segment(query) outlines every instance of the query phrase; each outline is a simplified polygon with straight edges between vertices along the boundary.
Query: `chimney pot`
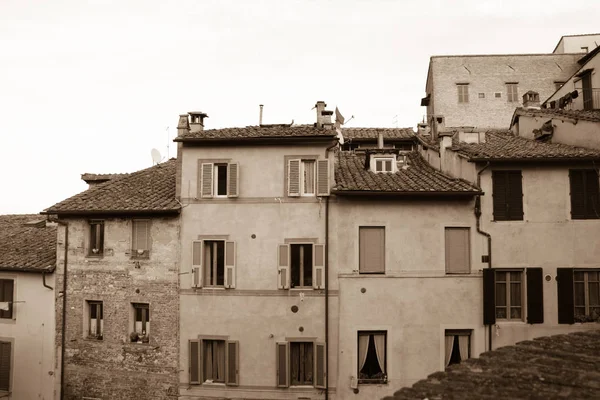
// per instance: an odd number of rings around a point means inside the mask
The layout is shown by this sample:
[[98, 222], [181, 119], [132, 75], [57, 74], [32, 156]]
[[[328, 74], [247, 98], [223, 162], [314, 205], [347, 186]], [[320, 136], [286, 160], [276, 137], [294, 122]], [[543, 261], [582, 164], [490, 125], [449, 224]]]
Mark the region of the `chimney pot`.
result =
[[204, 119], [209, 117], [208, 116], [207, 114], [200, 111], [195, 111], [193, 112], [189, 112], [190, 120], [189, 128], [191, 133], [202, 131], [204, 130]]
[[[316, 108], [317, 115], [317, 119], [316, 124], [317, 128], [323, 128], [324, 126], [325, 121], [323, 113], [324, 110], [325, 112], [326, 103], [323, 101], [317, 101], [315, 106]], [[331, 121], [331, 117], [329, 115], [329, 121]]]
[[189, 132], [190, 128], [189, 123], [188, 114], [180, 114], [179, 117], [179, 121], [177, 126], [178, 136], [182, 136], [181, 135]]
[[261, 104], [258, 106], [260, 107], [259, 120], [259, 126], [262, 125], [263, 117], [263, 105]]
[[540, 102], [539, 93], [534, 91], [527, 91], [523, 96], [523, 106], [524, 108], [535, 109], [540, 109]]
[[377, 143], [378, 149], [383, 149], [384, 147], [384, 141], [383, 134], [384, 133], [380, 132], [378, 134], [378, 139]]

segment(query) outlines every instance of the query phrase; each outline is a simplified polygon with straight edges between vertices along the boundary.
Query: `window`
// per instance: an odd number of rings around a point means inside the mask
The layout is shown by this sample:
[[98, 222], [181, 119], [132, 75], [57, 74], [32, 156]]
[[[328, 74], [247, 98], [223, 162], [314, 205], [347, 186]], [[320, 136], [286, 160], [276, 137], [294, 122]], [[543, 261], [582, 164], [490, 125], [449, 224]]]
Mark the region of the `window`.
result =
[[518, 84], [516, 83], [508, 83], [506, 84], [507, 90], [507, 101], [510, 102], [517, 102], [519, 101], [518, 94]]
[[[586, 70], [582, 75], [578, 75], [581, 77], [582, 90], [583, 98], [583, 110], [593, 110], [595, 107], [598, 108], [598, 104], [594, 105], [594, 90], [592, 86], [592, 75], [591, 70]], [[598, 101], [598, 99], [595, 100]]]
[[192, 242], [192, 267], [193, 287], [200, 287], [204, 286], [211, 287], [216, 287], [235, 288], [235, 242], [224, 240], [200, 240]]
[[393, 158], [375, 158], [375, 172], [393, 172]]
[[523, 296], [522, 283], [522, 271], [496, 271], [496, 278], [495, 282], [496, 288], [496, 319], [523, 320], [522, 300]]
[[89, 315], [88, 338], [94, 338], [99, 340], [103, 340], [103, 302], [99, 301], [88, 301]]
[[478, 93], [478, 98], [483, 99], [485, 98], [485, 93], [480, 93], [482, 92]]
[[0, 391], [10, 392], [10, 379], [12, 364], [11, 360], [12, 358], [12, 342], [0, 341]]
[[148, 258], [150, 249], [150, 220], [133, 220], [132, 225], [132, 258]]
[[520, 169], [515, 171], [492, 171], [493, 189], [493, 212], [495, 221], [523, 220], [523, 208], [522, 177]]
[[302, 175], [301, 184], [301, 195], [315, 195], [315, 160], [301, 160], [301, 177]]
[[102, 256], [104, 248], [104, 221], [90, 221], [89, 223], [90, 229], [89, 256]]
[[130, 336], [131, 342], [137, 342], [148, 343], [150, 335], [150, 317], [149, 304], [145, 303], [132, 303], [133, 313], [133, 330]]
[[582, 53], [583, 52], [588, 53], [589, 49], [589, 47], [587, 46], [581, 46]]
[[322, 343], [317, 343], [305, 341], [291, 341], [289, 342], [279, 342], [276, 344], [277, 382], [277, 387], [300, 386], [313, 386], [319, 388], [325, 388], [325, 345]]
[[325, 246], [321, 244], [305, 243], [291, 243], [279, 245], [278, 256], [278, 289], [301, 288], [311, 288], [320, 289], [324, 288], [324, 266]]
[[387, 381], [386, 368], [386, 344], [387, 335], [385, 331], [378, 331], [374, 332], [364, 331], [358, 331], [358, 379], [359, 383], [367, 384], [372, 383], [383, 383]]
[[207, 338], [189, 341], [189, 355], [190, 359], [189, 366], [189, 372], [190, 384], [202, 384], [222, 383], [232, 386], [237, 386], [239, 383], [239, 343], [236, 341], [230, 341], [225, 339]]
[[495, 92], [494, 95], [495, 98], [500, 98], [502, 97], [502, 93], [500, 92]]
[[13, 305], [14, 285], [14, 281], [10, 279], [0, 279], [0, 318], [5, 319], [13, 319]]
[[445, 330], [445, 366], [447, 367], [450, 365], [457, 364], [471, 357], [470, 351], [471, 345], [471, 330]]
[[580, 322], [596, 321], [600, 320], [600, 270], [592, 270], [588, 271], [576, 270], [574, 273], [574, 315], [575, 321]]
[[287, 159], [287, 195], [290, 197], [313, 196], [328, 196], [330, 192], [329, 183], [329, 160], [317, 160], [314, 158], [307, 158]]
[[[555, 90], [557, 90], [561, 88], [564, 84], [565, 82], [560, 81], [556, 81], [554, 82], [555, 88]], [[553, 108], [555, 107], [550, 107]]]
[[225, 161], [209, 162], [205, 162], [211, 160], [199, 160], [198, 188], [198, 198], [205, 198], [226, 197], [233, 198], [238, 197], [239, 185], [239, 164]]
[[359, 273], [385, 273], [385, 227], [368, 227], [364, 226], [359, 228]]
[[468, 103], [469, 101], [468, 88], [468, 84], [457, 84], [458, 94], [458, 103]]
[[599, 179], [598, 172], [593, 169], [574, 169], [569, 171], [570, 185], [571, 211], [571, 219], [596, 219], [600, 218], [600, 200]]
[[446, 273], [470, 273], [470, 228], [445, 228], [445, 255]]

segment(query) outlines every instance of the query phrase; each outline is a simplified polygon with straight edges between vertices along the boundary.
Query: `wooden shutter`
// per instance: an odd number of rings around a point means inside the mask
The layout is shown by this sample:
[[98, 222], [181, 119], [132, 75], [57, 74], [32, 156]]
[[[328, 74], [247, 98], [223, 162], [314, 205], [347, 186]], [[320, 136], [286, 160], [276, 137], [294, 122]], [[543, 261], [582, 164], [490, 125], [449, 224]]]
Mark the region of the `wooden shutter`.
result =
[[596, 170], [585, 170], [585, 186], [586, 218], [595, 219], [600, 218], [600, 185], [598, 173]]
[[325, 245], [321, 244], [315, 244], [313, 254], [313, 288], [318, 289], [323, 289], [325, 286], [324, 280], [325, 278]]
[[199, 374], [200, 360], [200, 352], [199, 354], [200, 341], [196, 339], [192, 339], [194, 340], [189, 340], [189, 384], [199, 384], [200, 382]]
[[326, 160], [317, 160], [317, 196], [330, 196], [329, 168], [329, 160], [325, 159]]
[[239, 191], [239, 163], [229, 163], [227, 170], [227, 196], [232, 198], [238, 197]]
[[385, 273], [385, 227], [359, 227], [359, 273]]
[[201, 166], [201, 183], [200, 181], [201, 198], [213, 198], [213, 183], [214, 163], [202, 163]]
[[225, 381], [226, 385], [233, 386], [239, 386], [239, 341], [226, 341], [226, 376]]
[[521, 171], [507, 171], [508, 179], [508, 192], [509, 214], [508, 216], [510, 220], [523, 220], [523, 203], [522, 180], [522, 176]]
[[0, 390], [10, 391], [10, 382], [11, 360], [11, 342], [0, 342]]
[[492, 191], [493, 203], [493, 210], [494, 220], [498, 221], [507, 220], [508, 216], [507, 209], [507, 188], [506, 175], [505, 171], [492, 171], [492, 181], [493, 187]]
[[544, 322], [543, 291], [543, 268], [527, 268], [526, 272], [527, 286], [527, 322], [531, 324], [542, 323]]
[[288, 196], [292, 197], [296, 197], [300, 196], [300, 171], [301, 159], [289, 159], [288, 162], [287, 174], [288, 182]]
[[289, 364], [289, 342], [276, 342], [276, 370], [277, 374], [276, 379], [276, 383], [277, 387], [289, 387], [289, 372], [288, 368]]
[[483, 317], [483, 321], [484, 325], [491, 325], [495, 324], [496, 320], [495, 305], [495, 270], [487, 268], [483, 270], [483, 310], [484, 314]]
[[225, 241], [225, 271], [224, 284], [225, 288], [235, 288], [235, 272], [236, 246], [235, 242], [231, 241]]
[[470, 273], [470, 228], [445, 228], [445, 255], [446, 273]]
[[203, 241], [199, 240], [200, 241], [192, 241], [192, 267], [193, 283], [193, 287], [202, 287], [202, 271], [203, 249]]
[[571, 219], [581, 219], [585, 217], [585, 204], [584, 179], [582, 170], [569, 170], [570, 189], [571, 211]]
[[558, 312], [558, 324], [574, 324], [574, 293], [573, 272], [573, 268], [557, 268], [557, 290]]
[[324, 343], [316, 343], [315, 358], [315, 369], [314, 367], [315, 375], [315, 388], [325, 389], [326, 377], [326, 348]]
[[289, 289], [290, 285], [290, 264], [289, 260], [290, 256], [290, 252], [289, 245], [285, 244], [278, 245], [278, 289]]
[[8, 310], [4, 310], [0, 311], [0, 318], [12, 319], [13, 313], [14, 303], [13, 305], [14, 297], [14, 280], [8, 279], [0, 279], [2, 297], [0, 301], [8, 302]]
[[133, 256], [140, 256], [137, 254], [137, 250], [149, 250], [149, 229], [150, 225], [149, 221], [145, 220], [133, 220], [132, 245]]

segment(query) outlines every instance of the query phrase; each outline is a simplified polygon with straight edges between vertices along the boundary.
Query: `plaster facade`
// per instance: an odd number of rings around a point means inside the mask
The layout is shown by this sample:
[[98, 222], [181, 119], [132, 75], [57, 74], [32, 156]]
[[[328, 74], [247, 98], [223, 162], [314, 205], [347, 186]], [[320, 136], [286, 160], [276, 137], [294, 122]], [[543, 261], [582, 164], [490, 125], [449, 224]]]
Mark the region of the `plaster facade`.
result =
[[600, 123], [567, 117], [555, 116], [544, 116], [520, 115], [517, 121], [511, 129], [516, 134], [530, 139], [534, 138], [534, 130], [539, 130], [548, 120], [552, 120], [553, 131], [551, 141], [553, 143], [559, 143], [582, 147], [600, 149]]
[[568, 35], [561, 37], [553, 52], [554, 54], [561, 53], [575, 53], [579, 52], [584, 53], [591, 51], [596, 47], [600, 45], [600, 34], [584, 34], [582, 35]]
[[564, 85], [547, 97], [540, 95], [540, 99], [547, 99], [542, 103], [549, 105], [549, 102], [556, 101], [567, 94], [576, 90], [579, 92], [579, 96], [573, 100], [568, 106], [569, 109], [576, 110], [584, 110], [583, 100], [582, 83], [581, 77], [578, 77], [578, 72], [586, 70], [591, 70], [591, 87], [595, 92], [592, 97], [594, 104], [594, 109], [600, 109], [600, 96], [598, 92], [600, 91], [600, 55], [596, 54], [595, 56], [591, 55], [589, 60], [582, 65], [578, 65], [577, 70], [566, 80]]

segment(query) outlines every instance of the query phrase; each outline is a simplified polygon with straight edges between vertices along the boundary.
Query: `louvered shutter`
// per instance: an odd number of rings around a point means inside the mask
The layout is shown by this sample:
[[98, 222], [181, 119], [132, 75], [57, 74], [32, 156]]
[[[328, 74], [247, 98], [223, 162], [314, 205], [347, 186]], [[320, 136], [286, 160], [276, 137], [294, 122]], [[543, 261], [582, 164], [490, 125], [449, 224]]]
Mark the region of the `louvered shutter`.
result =
[[574, 324], [574, 293], [573, 272], [573, 268], [557, 268], [557, 290], [558, 312], [558, 324]]
[[313, 258], [314, 256], [313, 265], [313, 288], [318, 289], [323, 289], [325, 285], [324, 281], [325, 279], [325, 245], [321, 244], [315, 244], [314, 247]]
[[586, 217], [590, 219], [596, 219], [600, 218], [600, 197], [599, 178], [597, 170], [587, 170], [585, 173], [585, 178], [586, 210]]
[[205, 379], [205, 377], [203, 373], [204, 359], [203, 360], [204, 354], [204, 342], [201, 338], [197, 341], [199, 342], [198, 349], [198, 375], [199, 383], [203, 383]]
[[235, 272], [236, 246], [235, 242], [231, 241], [225, 241], [225, 271], [224, 284], [225, 288], [235, 288]]
[[276, 379], [276, 383], [277, 387], [289, 387], [289, 372], [288, 368], [289, 364], [289, 346], [288, 342], [276, 342], [276, 370], [277, 374]]
[[470, 273], [470, 245], [469, 236], [470, 232], [469, 228], [445, 228], [445, 255], [446, 273]]
[[149, 251], [149, 221], [143, 220], [133, 220], [132, 244], [132, 248], [133, 256], [139, 256], [140, 254], [136, 252], [139, 250]]
[[11, 359], [11, 342], [0, 342], [0, 390], [10, 391], [10, 381]]
[[544, 323], [543, 291], [543, 272], [542, 268], [527, 268], [526, 272], [527, 286], [527, 322], [531, 324]]
[[315, 364], [315, 388], [325, 389], [326, 375], [326, 348], [324, 343], [316, 343]]
[[289, 289], [290, 285], [290, 264], [289, 260], [290, 256], [290, 252], [289, 245], [285, 244], [278, 245], [278, 289]]
[[189, 340], [189, 384], [200, 384], [199, 373], [199, 354], [200, 340]]
[[289, 159], [288, 162], [287, 174], [288, 182], [288, 196], [292, 197], [296, 197], [300, 196], [300, 173], [301, 159]]
[[238, 197], [239, 191], [239, 163], [229, 163], [227, 171], [227, 196], [232, 198]]
[[571, 219], [581, 219], [585, 217], [585, 204], [584, 179], [582, 170], [569, 170], [570, 189], [571, 209]]
[[203, 250], [203, 241], [193, 241], [192, 244], [192, 283], [193, 287], [202, 287], [202, 272]]
[[226, 385], [233, 386], [239, 386], [239, 341], [226, 341], [226, 376], [225, 381]]
[[329, 160], [325, 159], [326, 160], [317, 160], [317, 196], [330, 196], [329, 168]]
[[495, 324], [496, 320], [495, 307], [495, 270], [487, 268], [483, 270], [483, 313], [484, 311], [483, 321], [484, 325], [490, 325]]
[[507, 205], [507, 180], [505, 171], [492, 171], [492, 180], [493, 188], [492, 192], [493, 202], [493, 210], [494, 220], [499, 221], [508, 220]]
[[509, 205], [508, 212], [508, 219], [513, 220], [523, 220], [523, 203], [522, 180], [522, 176], [521, 171], [507, 171], [508, 185], [508, 195], [507, 200]]
[[201, 181], [200, 185], [201, 193], [201, 198], [213, 198], [213, 183], [214, 163], [201, 163]]

